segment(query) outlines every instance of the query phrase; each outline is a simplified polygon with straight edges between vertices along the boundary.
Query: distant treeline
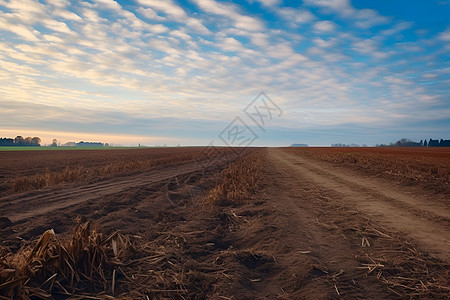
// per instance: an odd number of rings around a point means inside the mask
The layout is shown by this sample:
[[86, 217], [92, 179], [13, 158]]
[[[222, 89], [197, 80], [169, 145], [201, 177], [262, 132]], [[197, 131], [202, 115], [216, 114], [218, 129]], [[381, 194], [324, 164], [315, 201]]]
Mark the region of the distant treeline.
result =
[[[75, 142], [68, 142], [62, 145], [64, 147], [108, 147], [109, 145], [108, 143], [94, 142], [87, 142], [81, 141], [77, 143]], [[60, 144], [55, 138], [50, 146], [60, 146]]]
[[82, 141], [78, 143], [76, 143], [76, 147], [103, 147], [106, 145], [100, 142], [86, 142]]
[[10, 138], [0, 138], [0, 146], [36, 146], [40, 147], [41, 139], [38, 137], [32, 137], [34, 138], [29, 137], [23, 138], [22, 136], [18, 136], [14, 139]]
[[331, 147], [367, 147], [366, 143], [365, 145], [364, 143], [362, 146], [358, 144], [346, 144], [339, 143], [335, 144], [332, 144]]
[[[41, 139], [38, 137], [32, 137], [34, 138], [29, 137], [23, 138], [22, 136], [18, 136], [15, 138], [0, 138], [0, 146], [28, 146], [41, 147]], [[73, 142], [68, 142], [62, 146], [85, 147], [109, 147], [109, 143], [93, 142], [87, 142], [81, 141], [77, 143]], [[56, 147], [60, 146], [58, 139], [53, 139], [52, 143], [47, 146]]]
[[382, 145], [377, 145], [377, 147], [450, 147], [450, 140], [437, 139], [435, 140], [431, 139], [427, 143], [427, 140], [422, 140], [419, 142], [415, 142], [408, 139], [402, 139], [396, 142], [397, 143], [392, 143], [388, 145], [380, 144]]

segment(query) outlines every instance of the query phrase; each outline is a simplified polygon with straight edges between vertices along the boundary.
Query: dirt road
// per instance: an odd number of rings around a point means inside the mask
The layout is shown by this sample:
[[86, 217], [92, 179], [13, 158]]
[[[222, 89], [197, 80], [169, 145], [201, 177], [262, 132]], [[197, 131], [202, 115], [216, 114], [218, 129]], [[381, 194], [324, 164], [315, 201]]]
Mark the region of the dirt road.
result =
[[[442, 203], [433, 199], [433, 195], [426, 194], [412, 195], [416, 190], [406, 187], [400, 187], [383, 179], [374, 177], [366, 177], [352, 170], [335, 167], [328, 163], [289, 153], [283, 149], [269, 148], [267, 155], [267, 173], [268, 185], [265, 192], [269, 202], [280, 215], [277, 219], [283, 235], [283, 243], [290, 246], [277, 254], [280, 264], [287, 266], [300, 265], [312, 265], [308, 278], [300, 286], [291, 287], [300, 291], [298, 296], [308, 298], [314, 294], [317, 298], [344, 295], [349, 298], [392, 298], [393, 294], [375, 278], [386, 276], [383, 280], [389, 283], [392, 272], [387, 267], [398, 270], [400, 264], [406, 266], [411, 262], [411, 269], [417, 269], [411, 256], [420, 251], [427, 253], [448, 265], [450, 256], [449, 209]], [[425, 275], [403, 270], [402, 276], [407, 277], [418, 276], [418, 281], [425, 280]], [[380, 265], [377, 276], [371, 277], [366, 275], [374, 270]], [[324, 292], [321, 297], [318, 291]]]
[[289, 184], [293, 189], [292, 194], [299, 200], [294, 202], [305, 202], [311, 194], [297, 187], [308, 183], [313, 191], [321, 190], [323, 193], [322, 197], [328, 197], [357, 212], [365, 215], [373, 221], [382, 225], [392, 230], [402, 232], [422, 249], [430, 252], [444, 260], [450, 260], [450, 211], [444, 204], [433, 201], [433, 197], [429, 195], [416, 195], [404, 190], [399, 192], [399, 187], [388, 183], [384, 180], [373, 178], [364, 178], [349, 170], [335, 168], [327, 164], [286, 153], [279, 149], [269, 149], [270, 159], [274, 164], [289, 180]]

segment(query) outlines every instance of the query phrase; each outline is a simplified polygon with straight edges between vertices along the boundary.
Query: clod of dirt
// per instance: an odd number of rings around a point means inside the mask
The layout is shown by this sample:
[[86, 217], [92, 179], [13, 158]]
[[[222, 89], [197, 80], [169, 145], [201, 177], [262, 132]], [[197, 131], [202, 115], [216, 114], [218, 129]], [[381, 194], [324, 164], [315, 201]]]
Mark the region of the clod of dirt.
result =
[[45, 228], [41, 226], [38, 226], [30, 230], [22, 235], [21, 236], [23, 239], [28, 240], [32, 239], [32, 238], [43, 234], [46, 230]]
[[4, 229], [9, 227], [13, 225], [13, 224], [9, 218], [5, 217], [0, 217], [0, 229]]
[[329, 274], [327, 272], [316, 267], [313, 267], [310, 272], [310, 273], [313, 277], [317, 277], [326, 276]]
[[237, 254], [237, 260], [243, 265], [249, 269], [259, 269], [263, 267], [265, 269], [270, 266], [274, 262], [273, 258], [270, 257], [264, 254], [258, 253], [244, 252], [240, 252], [238, 253]]

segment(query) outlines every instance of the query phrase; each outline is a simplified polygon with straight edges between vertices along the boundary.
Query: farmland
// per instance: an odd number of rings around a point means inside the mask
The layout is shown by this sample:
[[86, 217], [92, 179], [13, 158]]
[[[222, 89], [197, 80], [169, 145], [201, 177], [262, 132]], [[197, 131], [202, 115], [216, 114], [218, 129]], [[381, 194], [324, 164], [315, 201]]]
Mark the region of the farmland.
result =
[[447, 299], [449, 292], [450, 226], [449, 199], [450, 151], [444, 149], [342, 148], [254, 148], [237, 155], [231, 149], [223, 148], [215, 153], [202, 148], [167, 148], [163, 149], [139, 149], [0, 152], [0, 237], [0, 295], [13, 298], [19, 294], [58, 297], [89, 295], [104, 298], [108, 296], [159, 299], [211, 298], [216, 299], [328, 299], [332, 298], [357, 299]]

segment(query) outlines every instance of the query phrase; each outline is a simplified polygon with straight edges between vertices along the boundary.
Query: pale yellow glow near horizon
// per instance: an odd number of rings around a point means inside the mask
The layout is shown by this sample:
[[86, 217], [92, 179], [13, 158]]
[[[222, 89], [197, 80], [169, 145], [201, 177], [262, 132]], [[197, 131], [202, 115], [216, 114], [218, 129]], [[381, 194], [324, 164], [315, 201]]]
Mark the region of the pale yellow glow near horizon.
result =
[[42, 141], [40, 145], [51, 144], [53, 139], [57, 139], [62, 144], [69, 142], [77, 142], [81, 141], [90, 142], [99, 142], [120, 145], [155, 145], [172, 144], [176, 143], [178, 139], [168, 137], [150, 136], [125, 135], [117, 134], [105, 134], [81, 132], [73, 132], [51, 131], [27, 129], [17, 129], [13, 130], [9, 129], [0, 129], [0, 137], [14, 138], [19, 135], [25, 137], [40, 137]]

